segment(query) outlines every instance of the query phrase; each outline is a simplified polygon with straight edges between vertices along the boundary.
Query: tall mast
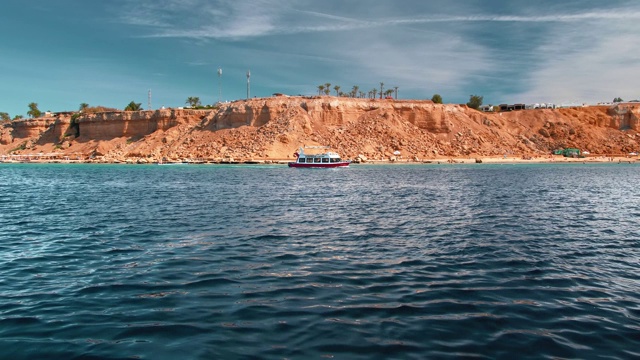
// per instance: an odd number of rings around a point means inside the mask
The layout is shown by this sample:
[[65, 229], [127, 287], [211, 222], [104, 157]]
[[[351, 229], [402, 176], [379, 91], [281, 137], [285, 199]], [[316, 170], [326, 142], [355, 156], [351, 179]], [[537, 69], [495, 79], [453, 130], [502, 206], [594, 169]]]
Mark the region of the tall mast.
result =
[[250, 78], [251, 74], [249, 69], [246, 74], [247, 80], [247, 99], [251, 98], [250, 97]]
[[222, 102], [221, 101], [221, 94], [222, 90], [221, 85], [221, 81], [222, 69], [219, 67], [217, 72], [218, 76], [219, 92], [218, 99], [218, 103]]

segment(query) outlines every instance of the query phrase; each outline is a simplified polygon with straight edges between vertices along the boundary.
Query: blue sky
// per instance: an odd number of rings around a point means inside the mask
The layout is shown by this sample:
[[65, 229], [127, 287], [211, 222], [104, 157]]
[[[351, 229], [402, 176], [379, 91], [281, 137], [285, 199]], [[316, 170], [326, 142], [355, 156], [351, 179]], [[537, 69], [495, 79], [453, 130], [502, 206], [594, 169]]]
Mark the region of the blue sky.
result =
[[[187, 97], [197, 96], [206, 104], [218, 101], [221, 83], [223, 101], [246, 97], [246, 71], [251, 69], [251, 96], [269, 96], [275, 92], [310, 95], [317, 93], [317, 85], [329, 82], [347, 92], [355, 84], [365, 92], [373, 88], [398, 86], [398, 98], [428, 99], [437, 92], [449, 103], [465, 103], [471, 94], [484, 95], [484, 103], [591, 102], [609, 101], [618, 96], [626, 100], [640, 99], [640, 1], [550, 0], [398, 0], [394, 1], [362, 0], [108, 0], [2, 0], [0, 7], [0, 111], [25, 116], [30, 102], [37, 102], [41, 111], [77, 110], [81, 102], [123, 109], [130, 101], [141, 102], [146, 109], [148, 89], [152, 90], [152, 108], [183, 106]], [[218, 79], [217, 68], [224, 73]]]

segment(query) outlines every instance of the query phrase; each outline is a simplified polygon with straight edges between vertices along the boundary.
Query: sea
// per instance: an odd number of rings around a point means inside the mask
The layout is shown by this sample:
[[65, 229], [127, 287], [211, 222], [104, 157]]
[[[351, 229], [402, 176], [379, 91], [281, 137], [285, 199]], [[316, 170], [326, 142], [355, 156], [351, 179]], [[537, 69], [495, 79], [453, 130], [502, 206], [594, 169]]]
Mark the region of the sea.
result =
[[639, 359], [640, 354], [640, 164], [612, 163], [576, 164], [470, 164], [354, 165], [339, 169], [295, 169], [280, 165], [168, 165], [62, 164], [0, 164], [0, 359]]

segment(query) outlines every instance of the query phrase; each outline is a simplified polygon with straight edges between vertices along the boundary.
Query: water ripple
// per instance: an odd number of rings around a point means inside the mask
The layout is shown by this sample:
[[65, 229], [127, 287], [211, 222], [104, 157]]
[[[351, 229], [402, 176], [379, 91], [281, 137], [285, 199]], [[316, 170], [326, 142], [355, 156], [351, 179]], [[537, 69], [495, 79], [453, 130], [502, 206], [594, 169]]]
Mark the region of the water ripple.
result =
[[178, 358], [481, 358], [639, 358], [640, 305], [638, 192], [631, 181], [638, 169], [636, 165], [406, 166], [355, 166], [337, 171], [294, 171], [280, 166], [251, 168], [228, 166], [0, 165], [0, 223], [0, 345], [0, 358], [67, 358], [71, 359]]

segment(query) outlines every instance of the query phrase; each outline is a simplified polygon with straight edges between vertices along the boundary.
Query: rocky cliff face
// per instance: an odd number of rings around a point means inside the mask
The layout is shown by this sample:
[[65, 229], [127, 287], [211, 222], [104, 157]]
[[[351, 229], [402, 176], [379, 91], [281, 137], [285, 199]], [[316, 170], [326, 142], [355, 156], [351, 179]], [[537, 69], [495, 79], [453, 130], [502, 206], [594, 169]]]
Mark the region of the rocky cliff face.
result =
[[611, 127], [621, 129], [632, 129], [638, 132], [640, 125], [638, 122], [640, 117], [640, 104], [632, 103], [622, 103], [614, 106], [609, 109], [609, 114], [611, 117]]
[[[0, 125], [0, 145], [11, 145], [15, 143], [45, 144], [51, 142], [56, 143], [59, 139], [63, 138], [65, 133], [69, 130], [70, 118], [66, 117], [49, 117], [34, 119], [18, 120]], [[0, 146], [0, 153], [3, 153], [1, 149]]]
[[434, 104], [430, 101], [352, 99], [331, 97], [276, 97], [238, 101], [224, 105], [216, 110], [166, 110], [131, 112], [112, 112], [81, 115], [72, 121], [70, 116], [16, 121], [0, 126], [0, 153], [51, 153], [71, 154], [83, 158], [103, 158], [107, 161], [177, 159], [234, 160], [263, 159], [291, 159], [294, 151], [301, 145], [329, 145], [346, 158], [354, 158], [361, 155], [370, 159], [388, 159], [398, 150], [405, 157], [423, 159], [452, 156], [486, 156], [508, 154], [535, 156], [547, 154], [556, 148], [575, 147], [601, 154], [621, 154], [638, 150], [640, 138], [637, 133], [640, 104], [620, 104], [614, 107], [590, 107], [573, 109], [531, 110], [501, 113], [483, 113], [463, 106]]
[[78, 118], [79, 130], [79, 141], [100, 140], [109, 140], [120, 137], [135, 138], [140, 138], [153, 133], [159, 130], [165, 131], [178, 125], [191, 123], [200, 120], [212, 111], [205, 110], [184, 110], [162, 109], [164, 110], [129, 112], [110, 112], [84, 115]]

